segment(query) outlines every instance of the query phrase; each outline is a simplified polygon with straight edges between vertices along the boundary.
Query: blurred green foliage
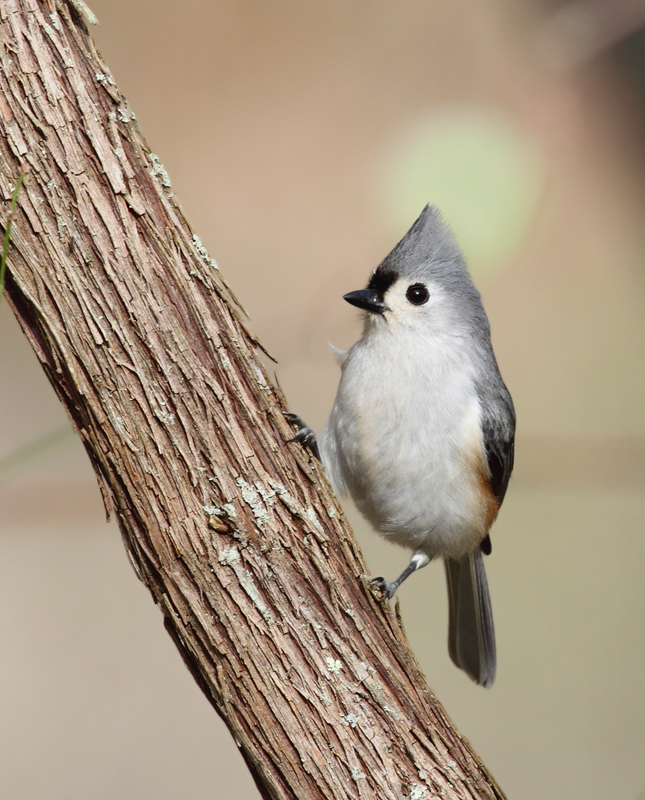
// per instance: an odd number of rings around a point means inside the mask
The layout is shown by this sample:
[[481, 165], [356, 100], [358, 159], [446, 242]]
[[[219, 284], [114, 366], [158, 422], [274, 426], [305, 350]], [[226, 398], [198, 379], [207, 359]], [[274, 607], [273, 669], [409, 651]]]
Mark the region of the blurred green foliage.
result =
[[40, 462], [52, 456], [69, 444], [75, 441], [75, 434], [70, 425], [64, 425], [16, 449], [0, 459], [0, 483], [5, 481], [31, 468]]

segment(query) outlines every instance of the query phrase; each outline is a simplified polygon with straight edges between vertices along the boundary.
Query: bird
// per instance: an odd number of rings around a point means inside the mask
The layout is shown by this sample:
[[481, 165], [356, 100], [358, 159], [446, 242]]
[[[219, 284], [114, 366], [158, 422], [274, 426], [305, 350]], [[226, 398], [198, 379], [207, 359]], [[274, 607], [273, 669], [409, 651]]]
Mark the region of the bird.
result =
[[391, 583], [380, 577], [373, 580], [385, 601], [393, 596], [403, 580], [435, 559], [443, 558], [448, 590], [448, 651], [453, 662], [478, 684], [488, 688], [494, 684], [497, 663], [494, 624], [483, 557], [492, 551], [490, 532], [505, 496], [513, 467], [516, 417], [512, 398], [502, 378], [492, 347], [489, 321], [454, 235], [437, 208], [428, 204], [399, 243], [373, 271], [366, 288], [344, 294], [344, 300], [365, 312], [361, 338], [346, 351], [334, 351], [342, 372], [332, 411], [319, 439], [297, 414], [287, 413], [287, 420], [299, 429], [291, 440], [304, 444], [321, 460], [336, 495], [349, 496], [373, 529], [383, 537], [413, 551], [408, 567]]

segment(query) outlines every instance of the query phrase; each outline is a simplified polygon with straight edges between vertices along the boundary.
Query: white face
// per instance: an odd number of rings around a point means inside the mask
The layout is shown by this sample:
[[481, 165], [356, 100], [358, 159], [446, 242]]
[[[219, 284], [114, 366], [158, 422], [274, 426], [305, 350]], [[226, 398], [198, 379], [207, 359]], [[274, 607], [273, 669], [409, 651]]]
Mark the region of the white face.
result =
[[420, 326], [426, 327], [444, 324], [447, 307], [445, 292], [442, 287], [434, 283], [400, 278], [388, 288], [383, 297], [386, 308], [383, 315], [388, 326], [399, 326], [412, 328]]

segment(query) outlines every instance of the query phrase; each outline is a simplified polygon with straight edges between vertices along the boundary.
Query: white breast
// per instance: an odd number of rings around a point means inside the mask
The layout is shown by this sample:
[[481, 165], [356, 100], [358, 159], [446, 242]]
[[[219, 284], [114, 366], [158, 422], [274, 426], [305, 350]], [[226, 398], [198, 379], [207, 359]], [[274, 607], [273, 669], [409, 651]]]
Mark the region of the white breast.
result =
[[348, 354], [333, 410], [320, 440], [322, 460], [337, 493], [349, 493], [362, 513], [379, 533], [409, 548], [422, 548], [430, 555], [459, 556], [474, 549], [488, 531], [487, 498], [482, 492], [483, 447], [480, 426], [480, 405], [474, 389], [474, 370], [467, 342], [434, 335], [420, 342], [418, 336], [390, 335], [386, 331], [380, 336], [358, 342]]

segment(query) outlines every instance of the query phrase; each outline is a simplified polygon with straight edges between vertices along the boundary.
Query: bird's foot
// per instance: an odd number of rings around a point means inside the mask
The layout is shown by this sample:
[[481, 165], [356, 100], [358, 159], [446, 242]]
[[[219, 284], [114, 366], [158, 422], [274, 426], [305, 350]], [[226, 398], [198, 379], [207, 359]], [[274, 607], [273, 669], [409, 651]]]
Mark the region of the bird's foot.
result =
[[371, 583], [380, 589], [384, 599], [391, 599], [395, 594], [399, 584], [396, 582], [389, 583], [382, 577], [378, 577], [371, 580]]
[[288, 423], [298, 427], [298, 432], [290, 439], [286, 443], [297, 442], [302, 444], [306, 449], [310, 450], [315, 457], [320, 461], [320, 457], [316, 434], [314, 430], [306, 425], [304, 421], [299, 415], [289, 412], [285, 412], [284, 415]]

